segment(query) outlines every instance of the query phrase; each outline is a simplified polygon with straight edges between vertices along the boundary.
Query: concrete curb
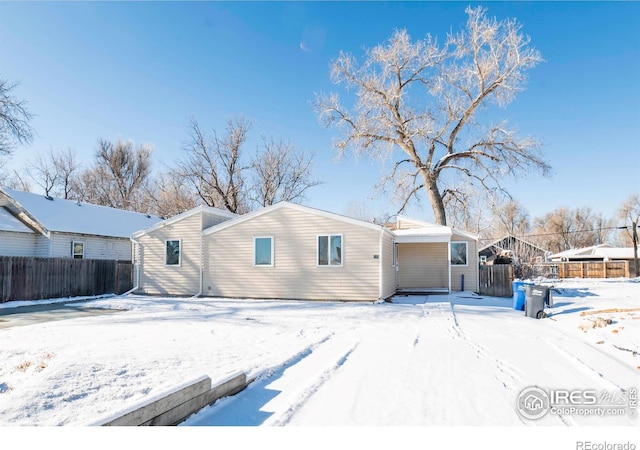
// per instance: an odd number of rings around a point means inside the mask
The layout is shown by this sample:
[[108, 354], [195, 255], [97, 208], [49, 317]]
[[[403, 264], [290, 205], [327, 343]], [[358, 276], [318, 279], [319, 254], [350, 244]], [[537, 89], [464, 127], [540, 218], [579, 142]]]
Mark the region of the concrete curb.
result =
[[97, 421], [93, 426], [164, 426], [177, 425], [194, 413], [224, 397], [233, 395], [243, 390], [251, 382], [246, 380], [246, 374], [242, 372], [237, 372], [215, 383], [207, 376], [200, 377], [175, 387], [168, 391], [145, 401], [145, 403], [126, 409]]

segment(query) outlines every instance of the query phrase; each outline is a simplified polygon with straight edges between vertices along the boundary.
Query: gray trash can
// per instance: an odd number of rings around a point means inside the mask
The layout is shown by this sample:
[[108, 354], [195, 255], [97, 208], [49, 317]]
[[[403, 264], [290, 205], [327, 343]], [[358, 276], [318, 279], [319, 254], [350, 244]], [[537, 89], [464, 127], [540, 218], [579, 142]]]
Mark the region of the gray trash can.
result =
[[544, 311], [545, 303], [549, 305], [550, 297], [550, 291], [547, 287], [535, 285], [525, 286], [525, 316], [539, 319], [547, 317]]

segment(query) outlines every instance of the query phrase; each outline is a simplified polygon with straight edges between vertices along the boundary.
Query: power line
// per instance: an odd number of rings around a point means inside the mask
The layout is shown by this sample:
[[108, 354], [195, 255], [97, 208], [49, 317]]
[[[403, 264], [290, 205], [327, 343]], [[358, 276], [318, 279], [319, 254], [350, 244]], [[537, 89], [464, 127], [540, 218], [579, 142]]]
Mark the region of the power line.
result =
[[[522, 238], [537, 237], [558, 235], [562, 235], [580, 233], [592, 232], [596, 231], [615, 230], [621, 230], [631, 228], [631, 226], [617, 226], [613, 227], [604, 227], [588, 229], [568, 231], [547, 233], [532, 234], [520, 235], [508, 235], [517, 238]], [[499, 238], [484, 238], [480, 240], [487, 241], [492, 241], [499, 240], [505, 237], [503, 236]], [[640, 228], [640, 224], [636, 227]]]

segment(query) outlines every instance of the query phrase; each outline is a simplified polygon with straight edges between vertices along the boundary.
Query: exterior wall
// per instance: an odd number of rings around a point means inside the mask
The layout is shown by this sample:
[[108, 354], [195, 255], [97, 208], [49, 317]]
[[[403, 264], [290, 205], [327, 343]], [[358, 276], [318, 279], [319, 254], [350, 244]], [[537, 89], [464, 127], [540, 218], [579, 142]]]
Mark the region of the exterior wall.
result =
[[382, 270], [382, 274], [381, 278], [382, 286], [381, 290], [383, 299], [386, 299], [392, 296], [396, 290], [396, 268], [393, 260], [394, 242], [393, 237], [387, 233], [383, 233], [382, 240], [382, 252], [381, 256]]
[[97, 236], [68, 234], [66, 233], [56, 233], [52, 232], [50, 239], [50, 253], [46, 256], [53, 257], [61, 257], [68, 258], [72, 257], [71, 250], [72, 242], [77, 241], [84, 242], [84, 259], [101, 259], [130, 261], [132, 258], [132, 249], [130, 240], [126, 238], [103, 237]]
[[201, 230], [204, 230], [211, 227], [223, 222], [229, 220], [229, 218], [221, 217], [216, 215], [210, 214], [206, 214], [206, 213], [202, 215], [202, 226]]
[[[140, 262], [140, 267], [136, 269], [140, 279], [137, 281], [138, 291], [151, 294], [178, 295], [196, 295], [200, 289], [200, 248], [202, 225], [202, 212], [143, 235], [137, 239]], [[181, 264], [177, 266], [165, 266], [165, 240], [181, 240]]]
[[17, 256], [32, 257], [41, 256], [37, 254], [37, 248], [38, 234], [34, 233], [28, 233], [4, 231], [0, 231], [0, 256]]
[[423, 288], [444, 288], [448, 289], [448, 268], [449, 264], [448, 257], [448, 243], [411, 243], [398, 245], [398, 261], [399, 265], [398, 280], [398, 286], [400, 289]]
[[[380, 253], [380, 230], [375, 230], [289, 208], [279, 208], [225, 229], [206, 235], [204, 239], [205, 270], [203, 288], [203, 295], [209, 296], [314, 300], [374, 301], [379, 297], [379, 259], [373, 258]], [[317, 262], [317, 245], [318, 235], [339, 234], [343, 236], [342, 266], [318, 267]], [[272, 267], [254, 266], [254, 237], [272, 236], [274, 240], [274, 263]]]
[[451, 287], [453, 291], [460, 291], [462, 288], [462, 275], [464, 275], [464, 290], [477, 292], [479, 288], [478, 281], [478, 258], [477, 241], [472, 239], [465, 238], [453, 235], [452, 242], [467, 242], [467, 266], [457, 266], [453, 265], [451, 269]]

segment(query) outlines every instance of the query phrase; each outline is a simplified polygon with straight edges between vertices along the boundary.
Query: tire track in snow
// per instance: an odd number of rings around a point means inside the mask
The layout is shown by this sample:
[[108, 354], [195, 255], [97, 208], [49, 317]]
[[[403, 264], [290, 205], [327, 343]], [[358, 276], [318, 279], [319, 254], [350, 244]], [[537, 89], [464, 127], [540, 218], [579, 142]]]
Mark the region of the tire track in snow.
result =
[[[448, 315], [444, 324], [441, 320], [436, 323], [445, 328], [449, 335], [454, 339], [461, 339], [474, 350], [477, 358], [481, 360], [491, 360], [495, 365], [495, 378], [506, 390], [514, 390], [523, 383], [522, 371], [511, 364], [497, 357], [486, 347], [476, 342], [469, 337], [461, 327], [454, 309], [454, 305], [449, 302], [427, 304], [423, 305], [424, 317], [429, 317], [429, 310], [435, 310], [442, 316]], [[438, 305], [434, 308], [426, 307], [428, 305]]]
[[264, 425], [279, 426], [284, 426], [288, 424], [299, 409], [334, 375], [346, 362], [351, 354], [357, 349], [358, 342], [341, 356], [335, 363], [335, 364], [323, 372], [315, 379], [301, 392], [293, 399], [290, 402], [290, 406], [278, 416], [276, 416], [272, 419], [265, 421]]

